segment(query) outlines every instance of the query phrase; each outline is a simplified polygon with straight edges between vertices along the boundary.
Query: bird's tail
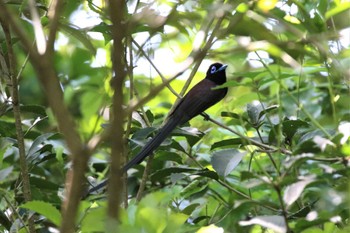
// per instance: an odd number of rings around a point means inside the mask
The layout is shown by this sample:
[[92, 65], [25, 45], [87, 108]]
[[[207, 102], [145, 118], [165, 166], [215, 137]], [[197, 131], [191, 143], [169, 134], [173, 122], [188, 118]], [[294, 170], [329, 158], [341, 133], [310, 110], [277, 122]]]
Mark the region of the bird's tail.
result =
[[148, 142], [136, 156], [129, 161], [127, 163], [123, 168], [123, 172], [125, 172], [132, 167], [137, 164], [141, 162], [155, 150], [166, 138], [173, 130], [178, 124], [178, 120], [174, 118], [170, 118], [154, 137]]
[[[169, 118], [169, 119], [165, 124], [159, 131], [142, 149], [142, 150], [123, 167], [122, 171], [125, 172], [136, 164], [137, 164], [141, 162], [155, 150], [166, 138], [178, 124], [179, 120], [175, 118]], [[83, 199], [87, 197], [90, 193], [94, 192], [106, 186], [108, 181], [109, 180], [104, 180], [104, 181], [89, 190], [83, 195]]]

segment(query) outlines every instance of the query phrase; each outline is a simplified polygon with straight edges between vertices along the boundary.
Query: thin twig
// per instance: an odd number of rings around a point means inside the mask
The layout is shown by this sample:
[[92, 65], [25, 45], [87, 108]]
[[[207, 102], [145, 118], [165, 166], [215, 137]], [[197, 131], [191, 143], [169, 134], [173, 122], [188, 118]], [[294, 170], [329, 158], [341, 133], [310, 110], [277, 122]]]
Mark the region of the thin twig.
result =
[[280, 151], [285, 154], [291, 155], [292, 153], [292, 152], [286, 149], [282, 148], [277, 148], [260, 142], [252, 139], [244, 135], [217, 121], [207, 116], [208, 115], [200, 114], [204, 117], [209, 121], [210, 121], [231, 132], [235, 134], [241, 138], [247, 141], [256, 146], [272, 151]]
[[155, 65], [151, 59], [149, 57], [144, 51], [140, 45], [133, 39], [132, 38], [132, 42], [138, 49], [151, 65], [156, 71], [161, 78], [164, 84], [165, 82], [166, 84], [166, 86], [175, 96], [180, 97], [180, 95], [169, 85], [171, 84], [165, 81], [167, 81], [166, 79], [160, 71]]
[[[29, 202], [32, 198], [31, 194], [30, 185], [29, 175], [25, 149], [24, 139], [24, 135], [22, 127], [21, 113], [20, 109], [18, 87], [18, 82], [16, 74], [15, 76], [16, 71], [15, 64], [16, 63], [14, 54], [9, 26], [5, 21], [1, 20], [1, 24], [3, 28], [5, 34], [7, 50], [9, 67], [8, 72], [9, 70], [9, 76], [11, 80], [12, 86], [11, 93], [13, 110], [15, 121], [16, 132], [20, 163], [21, 172], [21, 176], [23, 181], [23, 189], [22, 187], [25, 202]], [[29, 217], [28, 221], [29, 231], [32, 233], [36, 232], [35, 231], [34, 218]]]

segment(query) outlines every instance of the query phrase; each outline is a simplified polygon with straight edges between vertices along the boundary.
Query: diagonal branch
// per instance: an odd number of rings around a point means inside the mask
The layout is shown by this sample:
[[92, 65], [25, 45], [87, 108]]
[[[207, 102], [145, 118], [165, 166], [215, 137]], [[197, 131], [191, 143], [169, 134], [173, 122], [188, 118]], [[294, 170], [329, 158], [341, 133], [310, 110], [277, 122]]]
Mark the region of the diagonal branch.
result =
[[59, 18], [63, 9], [63, 1], [61, 0], [53, 0], [50, 7], [49, 8], [48, 12], [48, 16], [50, 20], [49, 29], [49, 33], [48, 37], [47, 48], [46, 52], [51, 53], [54, 51], [54, 44], [56, 35], [59, 25]]

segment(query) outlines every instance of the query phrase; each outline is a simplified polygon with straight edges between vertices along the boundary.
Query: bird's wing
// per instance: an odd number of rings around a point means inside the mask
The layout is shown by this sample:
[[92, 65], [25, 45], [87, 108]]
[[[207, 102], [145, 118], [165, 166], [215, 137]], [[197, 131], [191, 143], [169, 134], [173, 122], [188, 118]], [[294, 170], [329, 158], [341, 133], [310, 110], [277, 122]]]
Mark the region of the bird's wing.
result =
[[182, 124], [188, 121], [194, 117], [198, 115], [222, 99], [227, 94], [227, 89], [221, 89], [213, 90], [212, 88], [216, 87], [216, 84], [210, 80], [204, 79], [192, 88], [179, 103], [170, 116], [172, 118], [181, 118], [179, 124]]

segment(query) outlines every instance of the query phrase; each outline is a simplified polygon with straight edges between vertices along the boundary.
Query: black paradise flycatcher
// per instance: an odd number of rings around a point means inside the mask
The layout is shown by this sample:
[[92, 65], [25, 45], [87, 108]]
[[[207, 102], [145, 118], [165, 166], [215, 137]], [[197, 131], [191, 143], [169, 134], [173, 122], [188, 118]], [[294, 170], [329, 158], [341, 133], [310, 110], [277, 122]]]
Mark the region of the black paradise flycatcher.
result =
[[[140, 163], [155, 150], [156, 150], [171, 132], [178, 126], [185, 123], [194, 117], [198, 115], [224, 98], [228, 90], [227, 88], [213, 89], [214, 88], [225, 83], [226, 81], [226, 75], [225, 71], [227, 66], [220, 63], [213, 63], [209, 68], [204, 79], [197, 84], [182, 98], [178, 104], [169, 115], [167, 119], [159, 131], [142, 149], [136, 156], [129, 161], [127, 163], [121, 170], [125, 172], [136, 164]], [[98, 190], [107, 184], [107, 179], [96, 186], [90, 189], [88, 193]]]

